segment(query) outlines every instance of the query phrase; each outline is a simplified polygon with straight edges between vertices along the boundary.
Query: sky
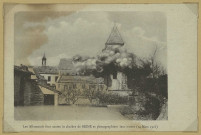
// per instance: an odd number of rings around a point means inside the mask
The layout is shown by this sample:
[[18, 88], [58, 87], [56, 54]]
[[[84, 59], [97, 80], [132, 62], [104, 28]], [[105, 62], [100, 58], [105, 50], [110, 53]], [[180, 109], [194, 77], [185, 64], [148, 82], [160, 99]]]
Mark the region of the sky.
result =
[[78, 54], [84, 56], [95, 56], [102, 51], [113, 27], [116, 24], [121, 35], [125, 43], [125, 46], [129, 52], [133, 53], [140, 58], [149, 58], [153, 53], [156, 46], [158, 50], [156, 56], [157, 61], [164, 67], [167, 68], [167, 24], [166, 15], [162, 12], [148, 12], [138, 11], [140, 12], [132, 11], [113, 12], [93, 11], [85, 11], [65, 12], [41, 11], [39, 12], [19, 12], [15, 14], [15, 31], [14, 35], [15, 39], [14, 41], [15, 65], [21, 65], [19, 64], [40, 66], [43, 55], [45, 53], [47, 60], [47, 65], [52, 66], [57, 66], [61, 58], [71, 58]]

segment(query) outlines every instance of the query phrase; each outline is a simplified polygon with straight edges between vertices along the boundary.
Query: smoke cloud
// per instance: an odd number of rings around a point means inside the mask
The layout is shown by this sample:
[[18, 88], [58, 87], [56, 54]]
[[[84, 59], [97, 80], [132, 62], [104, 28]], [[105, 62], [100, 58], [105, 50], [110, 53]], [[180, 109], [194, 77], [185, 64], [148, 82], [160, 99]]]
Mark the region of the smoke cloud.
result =
[[121, 70], [126, 68], [130, 68], [130, 70], [133, 66], [137, 66], [136, 60], [137, 58], [134, 54], [129, 52], [123, 47], [112, 47], [114, 46], [103, 49], [103, 51], [95, 57], [87, 58], [88, 57], [76, 56], [73, 59], [74, 65], [77, 71], [81, 73], [85, 73], [95, 71], [100, 72], [100, 73], [104, 71], [104, 67], [111, 64], [118, 70]]
[[[16, 65], [25, 64], [29, 65], [30, 64], [28, 59], [27, 59], [33, 52], [41, 47], [47, 43], [48, 43], [48, 37], [45, 32], [46, 29], [45, 22], [49, 20], [49, 19], [53, 19], [68, 15], [72, 13], [73, 12], [54, 12], [52, 11], [46, 12], [42, 11], [44, 12], [20, 12], [16, 13], [15, 18], [15, 36], [14, 40], [15, 44], [15, 63]], [[44, 8], [42, 5], [37, 7], [40, 8]], [[30, 8], [34, 8], [36, 6], [30, 6]], [[23, 53], [22, 51], [23, 49]]]

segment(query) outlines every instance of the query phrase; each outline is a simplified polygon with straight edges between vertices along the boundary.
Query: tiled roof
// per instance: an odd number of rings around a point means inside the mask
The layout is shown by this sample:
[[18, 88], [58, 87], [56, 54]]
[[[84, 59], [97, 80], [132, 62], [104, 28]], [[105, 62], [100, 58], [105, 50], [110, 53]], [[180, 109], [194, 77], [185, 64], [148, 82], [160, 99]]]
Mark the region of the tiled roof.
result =
[[23, 72], [23, 73], [33, 75], [33, 73], [29, 71], [27, 66], [22, 65], [20, 66], [14, 66], [14, 71]]
[[73, 59], [67, 59], [63, 58], [62, 60], [61, 58], [58, 66], [58, 70], [62, 72], [59, 73], [62, 75], [76, 75], [77, 73], [76, 68], [75, 68], [73, 63], [72, 60]]
[[61, 94], [61, 92], [50, 86], [46, 84], [42, 83], [41, 84], [39, 80], [38, 85], [47, 89], [56, 93]]
[[75, 82], [79, 82], [94, 83], [100, 83], [98, 84], [103, 83], [104, 83], [104, 82], [103, 78], [96, 78], [92, 76], [61, 76], [59, 77], [57, 82], [60, 83], [66, 83], [70, 82], [71, 83]]
[[72, 64], [72, 59], [67, 59], [63, 58], [62, 60], [61, 58], [58, 66], [59, 71], [60, 70], [70, 70], [74, 69], [73, 62]]
[[124, 43], [124, 42], [117, 28], [117, 26], [114, 26], [108, 39], [106, 43], [104, 44], [109, 45], [122, 45], [123, 47]]
[[57, 67], [49, 66], [37, 66], [39, 67], [35, 67], [33, 68], [34, 72], [37, 72], [39, 74], [58, 74], [58, 70]]
[[39, 80], [47, 80], [42, 76], [39, 74], [58, 74], [58, 71], [56, 67], [42, 66], [38, 67], [33, 67], [33, 70], [36, 76]]

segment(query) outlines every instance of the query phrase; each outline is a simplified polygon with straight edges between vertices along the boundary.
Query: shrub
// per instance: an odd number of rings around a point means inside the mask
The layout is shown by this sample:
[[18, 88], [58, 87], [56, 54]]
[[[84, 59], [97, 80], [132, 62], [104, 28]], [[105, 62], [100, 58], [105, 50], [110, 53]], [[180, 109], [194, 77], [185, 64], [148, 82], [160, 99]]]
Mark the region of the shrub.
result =
[[96, 91], [96, 96], [94, 97], [98, 98], [100, 103], [103, 104], [111, 104], [109, 105], [118, 104], [128, 104], [128, 97], [126, 96], [121, 96], [117, 94], [105, 92], [102, 92], [98, 91], [97, 93]]
[[132, 107], [125, 106], [127, 107], [124, 107], [119, 110], [122, 115], [125, 115], [134, 114], [134, 111], [130, 108]]

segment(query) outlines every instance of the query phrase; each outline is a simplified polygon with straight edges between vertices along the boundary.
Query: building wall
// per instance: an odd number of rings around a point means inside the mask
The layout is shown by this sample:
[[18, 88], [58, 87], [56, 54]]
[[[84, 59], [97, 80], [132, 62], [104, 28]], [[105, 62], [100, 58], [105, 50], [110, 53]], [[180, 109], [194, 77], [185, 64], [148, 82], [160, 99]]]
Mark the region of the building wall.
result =
[[117, 75], [117, 80], [119, 80], [120, 86], [119, 84], [119, 89], [125, 90], [128, 89], [127, 84], [127, 76], [123, 73], [122, 72], [118, 72]]
[[59, 104], [58, 99], [59, 101], [59, 97], [58, 93], [55, 93], [54, 98], [54, 105], [57, 106]]
[[14, 104], [15, 106], [20, 104], [20, 85], [22, 76], [18, 73], [15, 73], [14, 76]]
[[97, 84], [93, 83], [92, 85], [92, 83], [78, 82], [67, 82], [65, 83], [57, 83], [56, 88], [57, 90], [61, 91], [65, 89], [81, 89], [79, 90], [84, 91], [86, 89], [93, 88], [97, 90], [102, 90], [100, 91], [105, 90], [106, 90], [106, 86], [103, 84]]
[[24, 88], [24, 104], [25, 106], [30, 105], [42, 105], [44, 102], [44, 96], [42, 92], [36, 83], [31, 80], [27, 80], [25, 83]]
[[43, 94], [39, 87], [38, 86], [34, 81], [30, 79], [30, 75], [27, 75], [22, 72], [15, 72], [14, 75], [14, 105], [17, 106], [22, 105], [20, 106], [26, 105], [24, 106], [31, 105], [39, 105], [43, 104]]
[[[47, 83], [51, 85], [52, 87], [52, 85], [56, 85], [56, 81], [55, 78], [57, 77], [58, 79], [58, 74], [39, 74], [42, 76], [47, 80]], [[48, 81], [48, 77], [52, 78], [50, 79], [52, 80]]]
[[[43, 93], [45, 95], [43, 96], [50, 95], [54, 96], [54, 98], [53, 101], [54, 99], [54, 104], [55, 106], [58, 105], [58, 93], [54, 92], [55, 91], [50, 90], [46, 87], [43, 86], [39, 86], [39, 87]], [[44, 99], [44, 104], [45, 102], [45, 97]]]
[[28, 72], [29, 71], [33, 73], [31, 76], [31, 79], [35, 79], [36, 81], [37, 78], [34, 71], [32, 66], [29, 66], [28, 68]]
[[110, 83], [112, 84], [107, 88], [110, 90], [124, 90], [128, 89], [127, 84], [127, 77], [124, 73], [120, 72], [117, 72], [117, 74], [115, 78], [114, 75], [110, 74], [112, 75], [109, 75], [109, 79], [106, 79], [112, 81]]
[[[70, 89], [73, 89], [80, 90], [81, 94], [85, 91], [83, 90], [92, 89], [103, 91], [107, 89], [105, 88], [107, 88], [105, 84], [89, 83], [87, 83], [83, 81], [84, 82], [69, 82], [61, 83], [57, 83], [56, 88], [58, 90], [62, 92], [62, 93]], [[61, 94], [61, 95], [58, 96], [58, 104], [63, 104], [68, 103], [65, 100], [66, 97], [65, 96]]]

